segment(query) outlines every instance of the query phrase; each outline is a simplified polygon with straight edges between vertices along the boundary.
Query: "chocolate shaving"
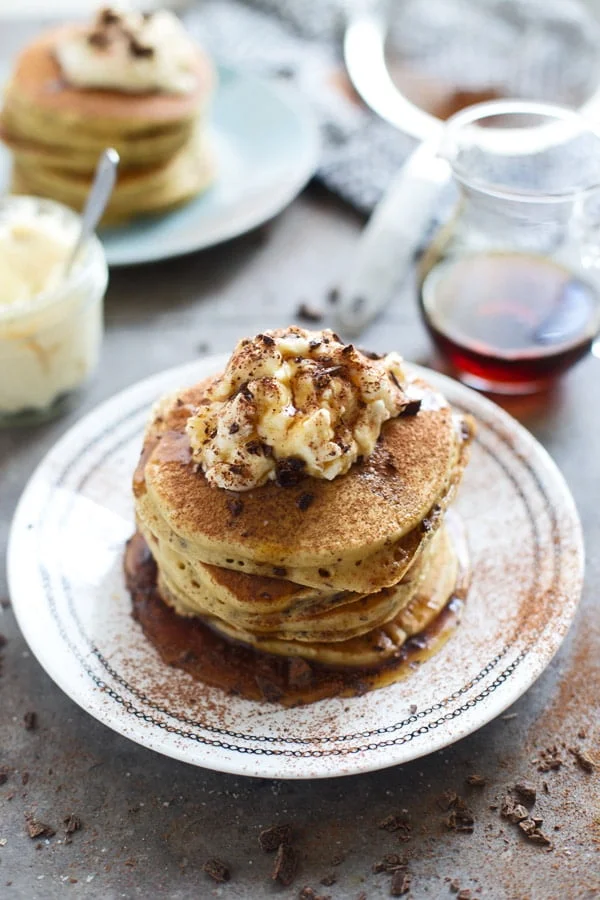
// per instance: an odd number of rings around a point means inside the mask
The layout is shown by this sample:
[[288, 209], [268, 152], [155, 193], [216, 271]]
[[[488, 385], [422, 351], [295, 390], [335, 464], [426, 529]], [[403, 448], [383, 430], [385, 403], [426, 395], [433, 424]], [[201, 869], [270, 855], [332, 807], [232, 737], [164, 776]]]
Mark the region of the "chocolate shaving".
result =
[[390, 890], [390, 895], [395, 897], [404, 896], [409, 892], [412, 880], [410, 875], [401, 871], [396, 871], [393, 875]]
[[73, 814], [70, 814], [63, 819], [66, 834], [70, 835], [78, 831], [82, 828], [82, 824], [81, 819], [77, 816]]
[[51, 837], [55, 835], [55, 830], [50, 825], [40, 822], [31, 814], [25, 814], [27, 833], [31, 839], [35, 839], [39, 837]]
[[575, 748], [570, 752], [572, 752], [579, 767], [588, 774], [593, 772], [599, 766], [595, 761], [586, 751]]
[[407, 859], [396, 854], [386, 854], [383, 858], [372, 865], [372, 871], [374, 874], [385, 873], [389, 874], [394, 873], [399, 870], [405, 870], [408, 865], [408, 861]]
[[445, 826], [450, 830], [460, 833], [472, 833], [474, 829], [475, 820], [472, 812], [461, 797], [454, 792], [448, 791], [443, 796], [443, 800], [446, 810], [450, 810], [450, 814], [444, 821]]
[[277, 824], [261, 831], [259, 835], [259, 844], [262, 850], [266, 852], [275, 852], [281, 844], [287, 844], [291, 841], [292, 831], [290, 824]]
[[290, 886], [295, 877], [297, 866], [297, 855], [293, 848], [287, 843], [281, 843], [278, 848], [271, 876], [272, 880], [277, 881], [284, 886]]
[[227, 865], [221, 860], [215, 857], [208, 859], [203, 866], [203, 871], [211, 878], [218, 883], [223, 883], [230, 880], [230, 871]]
[[400, 412], [398, 417], [408, 417], [415, 416], [420, 410], [422, 401], [419, 399], [408, 402]]
[[310, 887], [303, 887], [298, 895], [298, 900], [331, 900], [331, 895], [324, 895], [318, 894]]
[[313, 351], [317, 349], [321, 346], [322, 342], [321, 340], [314, 339], [309, 342], [309, 349]]
[[142, 44], [134, 35], [129, 35], [128, 49], [131, 56], [138, 58], [152, 58], [155, 53], [154, 48], [148, 45]]
[[262, 333], [257, 335], [257, 338], [261, 340], [266, 346], [274, 346], [276, 342], [271, 336]]
[[524, 803], [531, 804], [535, 804], [537, 793], [536, 787], [530, 782], [524, 781], [515, 784], [514, 789], [516, 793]]
[[26, 712], [23, 718], [24, 726], [26, 730], [32, 730], [36, 729], [37, 725], [37, 713], [33, 712]]
[[275, 480], [278, 486], [285, 488], [294, 487], [303, 479], [306, 464], [303, 459], [296, 457], [288, 457], [277, 461]]
[[396, 815], [390, 815], [378, 823], [378, 828], [386, 831], [390, 833], [397, 833], [400, 841], [402, 842], [406, 842], [410, 841], [411, 825], [406, 819]]
[[312, 494], [305, 492], [300, 495], [296, 500], [296, 504], [301, 511], [306, 511], [313, 502], [315, 498]]
[[308, 322], [315, 323], [323, 321], [323, 312], [319, 309], [308, 304], [308, 303], [304, 301], [299, 304], [296, 313], [297, 318]]
[[227, 507], [230, 513], [233, 517], [237, 517], [243, 513], [244, 505], [243, 501], [238, 498], [229, 498], [226, 502]]
[[240, 429], [240, 427], [239, 423], [235, 422], [233, 423], [232, 423], [229, 429], [229, 434], [232, 435], [238, 433]]
[[337, 881], [336, 876], [332, 873], [326, 875], [320, 880], [320, 884], [324, 886], [330, 886], [334, 885]]
[[111, 41], [110, 37], [105, 31], [96, 30], [91, 32], [86, 39], [89, 45], [99, 50], [105, 50], [110, 45]]
[[109, 7], [105, 7], [98, 11], [97, 20], [98, 25], [106, 27], [107, 26], [116, 25], [121, 22], [121, 16], [113, 9]]

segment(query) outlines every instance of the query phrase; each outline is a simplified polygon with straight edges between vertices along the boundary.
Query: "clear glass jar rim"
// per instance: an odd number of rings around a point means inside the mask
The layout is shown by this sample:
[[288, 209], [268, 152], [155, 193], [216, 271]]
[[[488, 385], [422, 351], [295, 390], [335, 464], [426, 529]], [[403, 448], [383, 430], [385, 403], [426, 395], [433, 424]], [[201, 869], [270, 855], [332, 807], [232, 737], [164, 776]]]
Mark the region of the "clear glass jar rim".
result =
[[445, 123], [439, 147], [439, 155], [449, 162], [458, 180], [463, 184], [474, 186], [498, 198], [540, 203], [554, 203], [571, 201], [576, 198], [594, 193], [600, 189], [600, 178], [583, 187], [557, 191], [525, 191], [479, 182], [471, 182], [467, 173], [456, 164], [457, 151], [455, 142], [463, 130], [466, 134], [469, 126], [475, 126], [490, 119], [506, 115], [529, 117], [539, 116], [541, 121], [537, 124], [520, 125], [494, 128], [490, 126], [482, 127], [479, 133], [481, 142], [491, 154], [510, 155], [512, 141], [518, 140], [520, 146], [512, 144], [512, 152], [524, 152], [527, 148], [527, 137], [531, 139], [530, 148], [532, 155], [536, 148], [535, 139], [544, 134], [548, 135], [562, 123], [569, 123], [577, 127], [581, 135], [589, 135], [596, 139], [600, 157], [600, 128], [579, 112], [562, 106], [534, 101], [506, 100], [492, 100], [473, 105], [457, 112]]

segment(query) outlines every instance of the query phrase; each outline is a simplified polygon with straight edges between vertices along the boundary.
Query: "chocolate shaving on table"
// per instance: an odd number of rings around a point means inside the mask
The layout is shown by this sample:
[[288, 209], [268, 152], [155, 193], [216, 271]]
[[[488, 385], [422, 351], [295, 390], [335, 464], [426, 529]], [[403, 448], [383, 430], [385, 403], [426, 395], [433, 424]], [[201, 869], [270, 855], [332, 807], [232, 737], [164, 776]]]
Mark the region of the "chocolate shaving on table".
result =
[[211, 878], [218, 883], [223, 883], [229, 881], [231, 876], [229, 868], [223, 861], [215, 857], [211, 857], [203, 864], [203, 871]]
[[398, 870], [393, 875], [390, 890], [390, 895], [395, 897], [404, 896], [410, 891], [412, 880], [411, 876], [407, 873]]
[[26, 730], [34, 730], [37, 726], [37, 713], [31, 711], [25, 713], [23, 718], [24, 726]]
[[73, 814], [70, 814], [64, 818], [63, 822], [65, 827], [65, 831], [67, 835], [71, 835], [82, 828], [82, 824], [81, 820], [78, 816]]
[[292, 884], [296, 874], [297, 864], [297, 856], [295, 850], [287, 843], [281, 843], [278, 848], [271, 876], [272, 880], [277, 881], [284, 886], [288, 886]]
[[474, 787], [482, 787], [486, 785], [486, 779], [482, 775], [478, 774], [470, 774], [466, 779], [467, 784]]
[[571, 751], [575, 758], [577, 764], [583, 771], [589, 774], [593, 773], [599, 765], [589, 754], [587, 751], [576, 748], [571, 748]]
[[313, 888], [307, 886], [302, 888], [298, 895], [298, 900], [331, 900], [331, 895], [324, 895], [316, 893]]
[[282, 843], [290, 843], [292, 834], [292, 830], [290, 824], [276, 824], [260, 832], [259, 837], [259, 844], [262, 850], [266, 852], [275, 852]]
[[55, 835], [55, 830], [48, 824], [39, 821], [31, 814], [25, 814], [27, 833], [31, 839], [35, 839], [39, 837], [51, 837]]
[[514, 791], [525, 804], [534, 804], [537, 796], [537, 789], [533, 783], [526, 781], [519, 782], [514, 785]]
[[385, 873], [394, 873], [399, 870], [405, 870], [409, 864], [407, 859], [396, 854], [388, 854], [372, 865], [372, 871], [374, 874]]

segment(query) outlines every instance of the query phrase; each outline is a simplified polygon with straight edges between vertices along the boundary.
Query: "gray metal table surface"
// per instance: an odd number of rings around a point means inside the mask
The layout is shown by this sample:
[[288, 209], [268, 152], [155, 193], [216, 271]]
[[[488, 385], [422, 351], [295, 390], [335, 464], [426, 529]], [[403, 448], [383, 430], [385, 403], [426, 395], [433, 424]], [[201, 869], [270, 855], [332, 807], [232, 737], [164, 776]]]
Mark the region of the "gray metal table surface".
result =
[[[551, 453], [571, 486], [582, 518], [589, 555], [583, 604], [564, 646], [538, 682], [503, 716], [455, 746], [410, 764], [366, 775], [321, 781], [289, 782], [228, 776], [179, 763], [135, 745], [99, 724], [61, 693], [27, 650], [9, 603], [4, 566], [0, 574], [0, 631], [5, 635], [0, 686], [0, 897], [46, 900], [66, 896], [96, 898], [293, 898], [306, 886], [333, 900], [389, 897], [392, 876], [371, 869], [387, 853], [407, 857], [412, 898], [476, 897], [545, 900], [600, 897], [600, 769], [584, 770], [567, 748], [578, 745], [597, 760], [600, 747], [600, 623], [597, 598], [600, 590], [598, 463], [600, 456], [600, 407], [595, 390], [600, 362], [590, 356], [566, 378], [557, 393], [518, 405], [519, 416]], [[5, 548], [12, 512], [29, 475], [50, 446], [83, 413], [111, 394], [147, 375], [204, 354], [229, 350], [238, 337], [293, 322], [301, 299], [329, 309], [325, 294], [339, 278], [360, 228], [357, 216], [313, 187], [267, 227], [219, 248], [157, 265], [113, 272], [106, 305], [106, 342], [100, 371], [76, 408], [62, 418], [39, 427], [0, 432], [0, 542]], [[364, 334], [360, 344], [379, 350], [397, 348], [409, 359], [427, 363], [429, 348], [410, 289]], [[501, 818], [499, 805], [507, 788], [526, 778], [538, 787], [535, 809], [554, 845], [552, 851], [527, 841], [516, 826]], [[284, 889], [271, 881], [273, 858], [259, 849], [259, 831], [277, 822], [291, 823], [300, 862], [295, 884]], [[471, 834], [447, 830], [443, 799], [450, 790], [466, 800], [475, 821]], [[204, 862], [215, 855], [230, 866], [231, 881], [219, 886], [202, 871]], [[56, 836], [31, 839], [25, 830], [27, 813], [54, 827]], [[555, 746], [560, 768], [538, 772], [539, 752]], [[378, 826], [391, 814], [405, 819], [409, 826], [393, 833]], [[83, 826], [65, 841], [64, 817], [78, 816]], [[35, 711], [37, 727], [26, 729], [24, 715]], [[479, 787], [465, 781], [473, 773], [486, 779]]]

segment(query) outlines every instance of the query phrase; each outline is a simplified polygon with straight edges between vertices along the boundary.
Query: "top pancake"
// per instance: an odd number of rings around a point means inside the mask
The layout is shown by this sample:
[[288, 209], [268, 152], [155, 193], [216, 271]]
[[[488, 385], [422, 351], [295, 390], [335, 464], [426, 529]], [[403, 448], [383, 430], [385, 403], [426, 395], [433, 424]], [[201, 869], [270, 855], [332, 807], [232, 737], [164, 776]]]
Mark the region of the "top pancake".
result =
[[[345, 561], [360, 566], [364, 558], [392, 545], [415, 528], [449, 490], [464, 440], [450, 407], [423, 382], [414, 382], [423, 392], [422, 408], [417, 415], [392, 419], [384, 424], [376, 449], [368, 459], [332, 481], [307, 477], [294, 488], [282, 488], [272, 482], [240, 494], [211, 487], [192, 461], [184, 424], [204, 395], [207, 381], [180, 393], [170, 404], [162, 405], [148, 434], [144, 455], [136, 479], [137, 506], [145, 519], [153, 512], [188, 548], [191, 555], [212, 563], [225, 554], [276, 566], [325, 566]], [[304, 493], [314, 498], [308, 508], [301, 509], [297, 502]]]
[[214, 78], [212, 66], [203, 52], [198, 48], [196, 66], [198, 80], [197, 89], [187, 94], [153, 92], [144, 94], [107, 90], [87, 89], [71, 86], [63, 79], [60, 67], [54, 55], [54, 49], [58, 42], [85, 29], [84, 25], [68, 24], [45, 32], [27, 46], [19, 56], [6, 93], [8, 104], [13, 91], [20, 100], [57, 115], [72, 117], [72, 124], [82, 121], [87, 130], [100, 130], [110, 121], [119, 120], [124, 128], [133, 130], [143, 124], [147, 125], [177, 121], [195, 116], [212, 89]]

